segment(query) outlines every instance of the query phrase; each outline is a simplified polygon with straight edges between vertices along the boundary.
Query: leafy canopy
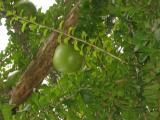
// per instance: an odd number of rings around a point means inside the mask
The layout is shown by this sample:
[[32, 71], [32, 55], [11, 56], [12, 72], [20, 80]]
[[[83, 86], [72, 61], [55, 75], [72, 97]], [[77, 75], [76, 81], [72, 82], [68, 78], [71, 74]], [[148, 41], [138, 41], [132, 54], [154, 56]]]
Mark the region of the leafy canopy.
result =
[[[72, 43], [75, 49], [85, 56], [85, 63], [81, 71], [70, 74], [64, 74], [53, 71], [46, 77], [47, 84], [42, 84], [39, 90], [33, 93], [33, 94], [25, 104], [21, 105], [16, 115], [11, 116], [11, 106], [7, 103], [9, 103], [8, 91], [10, 91], [8, 79], [9, 74], [17, 70], [23, 73], [27, 66], [34, 57], [40, 47], [46, 40], [53, 29], [58, 29], [65, 19], [66, 15], [77, 1], [75, 0], [71, 0], [64, 4], [63, 0], [56, 0], [56, 4], [53, 4], [46, 13], [42, 13], [39, 8], [36, 15], [30, 17], [17, 15], [14, 6], [19, 0], [0, 0], [0, 18], [6, 18], [6, 24], [8, 31], [9, 39], [9, 43], [6, 49], [0, 53], [0, 118], [3, 116], [5, 120], [22, 120], [34, 119], [41, 120], [47, 119], [58, 120], [62, 119], [71, 120], [148, 120], [158, 120], [160, 117], [160, 62], [160, 30], [159, 26], [160, 22], [160, 11], [159, 13], [160, 4], [160, 0], [82, 0], [79, 13], [78, 14], [78, 22], [76, 27], [69, 30], [68, 37], [64, 37], [63, 33], [61, 33], [58, 39], [59, 43], [63, 41], [68, 43]], [[15, 23], [19, 27], [15, 28]], [[72, 39], [76, 37], [77, 39]]]

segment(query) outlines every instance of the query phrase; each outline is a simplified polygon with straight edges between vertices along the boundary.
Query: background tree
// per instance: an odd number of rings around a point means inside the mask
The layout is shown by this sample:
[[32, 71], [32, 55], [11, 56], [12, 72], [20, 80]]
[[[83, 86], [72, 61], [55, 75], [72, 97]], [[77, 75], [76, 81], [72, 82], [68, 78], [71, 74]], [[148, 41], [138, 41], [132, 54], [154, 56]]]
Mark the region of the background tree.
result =
[[[15, 6], [20, 0], [0, 0], [0, 18], [6, 18], [6, 24], [8, 31], [9, 39], [9, 43], [6, 49], [0, 53], [0, 119], [9, 120], [29, 120], [42, 120], [46, 119], [50, 120], [58, 120], [62, 119], [67, 120], [151, 120], [160, 120], [160, 61], [160, 46], [160, 31], [159, 24], [160, 22], [159, 15], [160, 0], [143, 0], [139, 1], [135, 0], [83, 0], [79, 1], [75, 0], [56, 0], [56, 4], [50, 7], [45, 14], [39, 9], [35, 15], [29, 16], [24, 16], [23, 9], [19, 14]], [[84, 56], [84, 62], [81, 70], [74, 73], [62, 73], [55, 71], [51, 61], [57, 44], [63, 43], [71, 43], [78, 52]], [[40, 84], [44, 79], [48, 84]], [[10, 98], [13, 105], [9, 104]], [[13, 109], [16, 105], [19, 108]]]

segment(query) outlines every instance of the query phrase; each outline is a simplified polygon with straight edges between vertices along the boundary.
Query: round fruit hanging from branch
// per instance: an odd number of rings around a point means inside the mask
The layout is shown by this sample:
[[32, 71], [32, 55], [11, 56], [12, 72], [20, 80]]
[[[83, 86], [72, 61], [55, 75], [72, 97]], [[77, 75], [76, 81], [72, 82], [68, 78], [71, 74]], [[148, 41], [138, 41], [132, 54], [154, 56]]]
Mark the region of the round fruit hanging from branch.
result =
[[75, 72], [79, 70], [80, 70], [80, 69], [82, 65], [82, 61], [83, 57], [79, 54], [79, 52], [74, 49], [71, 45], [67, 44], [61, 44], [58, 46], [57, 47], [55, 51], [55, 53], [53, 57], [53, 65], [56, 70], [60, 72], [66, 73]]
[[15, 7], [18, 14], [20, 14], [22, 11], [22, 15], [25, 16], [35, 16], [37, 11], [35, 5], [31, 2], [27, 0], [22, 0], [16, 4]]

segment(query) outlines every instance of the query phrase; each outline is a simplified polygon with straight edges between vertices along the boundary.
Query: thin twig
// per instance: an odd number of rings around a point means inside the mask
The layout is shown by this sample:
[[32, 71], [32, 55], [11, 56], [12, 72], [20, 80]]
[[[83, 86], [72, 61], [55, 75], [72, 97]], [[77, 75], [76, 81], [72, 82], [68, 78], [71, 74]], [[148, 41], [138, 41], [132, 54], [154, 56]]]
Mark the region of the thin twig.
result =
[[12, 15], [15, 17], [26, 22], [31, 23], [38, 26], [42, 28], [45, 28], [53, 31], [64, 35], [67, 37], [69, 37], [73, 39], [83, 43], [92, 47], [104, 53], [117, 60], [124, 64], [129, 64], [127, 62], [116, 56], [109, 52], [104, 50], [104, 49], [101, 48], [86, 41], [82, 39], [76, 37], [72, 35], [70, 35], [60, 30], [54, 28], [39, 24], [35, 22], [33, 22], [27, 19], [21, 17], [17, 15]]
[[46, 28], [53, 31], [64, 35], [78, 41], [90, 46], [106, 54], [119, 61], [122, 63], [129, 64], [125, 61], [124, 61], [120, 58], [107, 51], [106, 51], [103, 49], [97, 46], [85, 41], [85, 40], [78, 38], [72, 35], [70, 35], [60, 30], [50, 27], [39, 24], [35, 22], [32, 22], [28, 20], [18, 16], [16, 16], [17, 18], [23, 20], [27, 22], [29, 22], [35, 25], [39, 26], [43, 28]]

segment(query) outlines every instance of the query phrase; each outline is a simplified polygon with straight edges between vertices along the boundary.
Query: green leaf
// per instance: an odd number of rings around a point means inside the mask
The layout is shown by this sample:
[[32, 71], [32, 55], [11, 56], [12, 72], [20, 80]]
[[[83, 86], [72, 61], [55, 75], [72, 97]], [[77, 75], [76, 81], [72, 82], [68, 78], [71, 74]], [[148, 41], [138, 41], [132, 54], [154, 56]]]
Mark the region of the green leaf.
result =
[[78, 46], [78, 42], [76, 41], [74, 41], [74, 49], [78, 51], [80, 51], [79, 47]]
[[64, 40], [64, 43], [67, 44], [68, 44], [70, 39], [72, 39], [70, 37], [66, 37]]
[[48, 30], [49, 29], [45, 29], [43, 33], [43, 36], [47, 36]]
[[23, 24], [21, 28], [21, 31], [24, 32], [28, 23], [27, 22], [23, 22]]
[[29, 27], [31, 31], [35, 31], [37, 29], [37, 25], [31, 24], [30, 23]]
[[81, 35], [82, 39], [85, 40], [86, 40], [87, 34], [84, 30]]
[[4, 120], [11, 120], [12, 117], [11, 110], [12, 109], [10, 105], [6, 104], [3, 104], [2, 112], [4, 117]]

